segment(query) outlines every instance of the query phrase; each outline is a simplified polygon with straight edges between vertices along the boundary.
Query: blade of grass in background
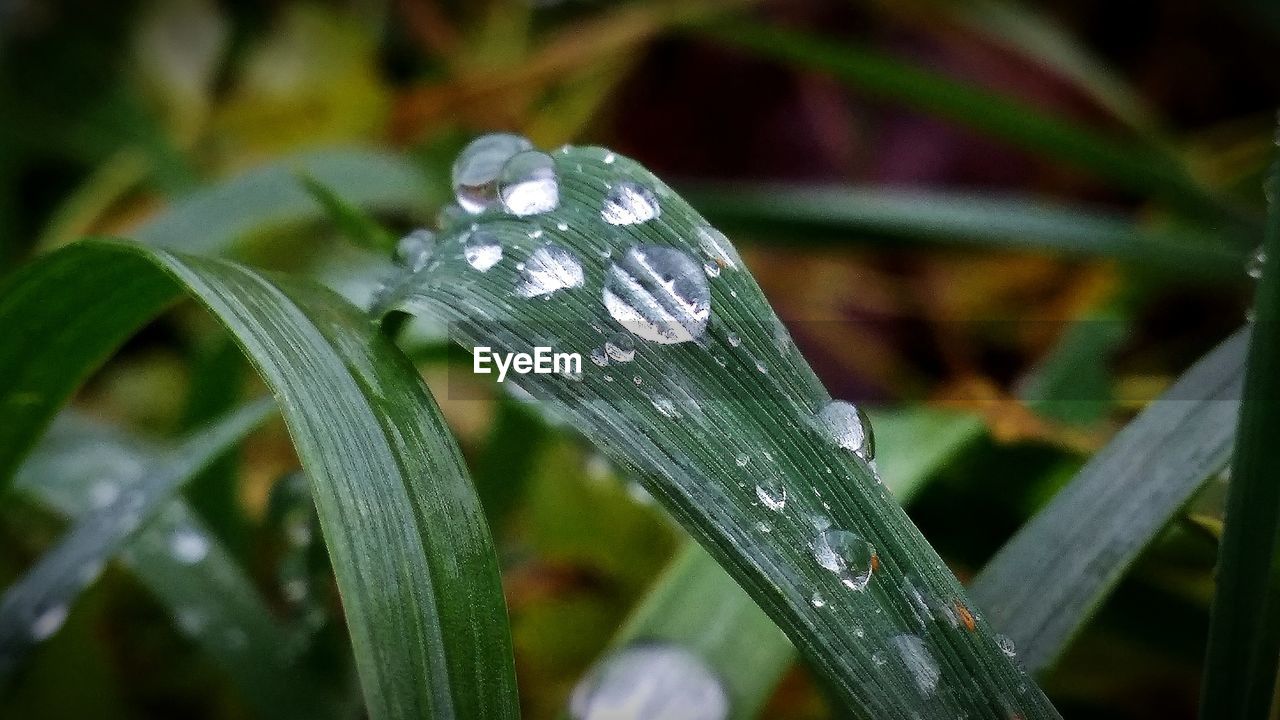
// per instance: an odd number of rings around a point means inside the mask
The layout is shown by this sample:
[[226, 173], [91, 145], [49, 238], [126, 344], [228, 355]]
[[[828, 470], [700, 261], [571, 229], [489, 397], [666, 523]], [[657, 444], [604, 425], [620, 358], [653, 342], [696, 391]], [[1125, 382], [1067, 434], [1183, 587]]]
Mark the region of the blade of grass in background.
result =
[[[53, 253], [15, 273], [0, 292], [0, 331], [21, 350], [0, 351], [0, 397], [14, 424], [27, 430], [3, 434], [5, 461], [20, 458], [56, 408], [83, 377], [129, 335], [185, 290], [200, 302], [231, 332], [280, 401], [282, 412], [313, 490], [338, 583], [369, 713], [373, 718], [514, 717], [517, 712], [511, 645], [496, 560], [484, 518], [453, 441], [415, 369], [356, 309], [324, 289], [282, 278], [271, 281], [239, 265], [115, 243], [83, 242]], [[85, 313], [99, 321], [86, 327]]]
[[1022, 101], [961, 82], [878, 52], [848, 43], [838, 43], [793, 31], [758, 25], [738, 25], [701, 30], [719, 41], [804, 68], [826, 72], [862, 90], [953, 121], [1036, 154], [1087, 171], [1122, 188], [1169, 202], [1174, 208], [1216, 219], [1233, 213], [1185, 173], [1180, 164], [1145, 146], [1124, 142], [1043, 113]]
[[[827, 686], [844, 714], [880, 720], [967, 716], [974, 718], [1054, 718], [1058, 713], [1005, 654], [983, 620], [967, 614], [964, 591], [860, 457], [839, 445], [815, 414], [830, 400], [738, 257], [678, 195], [637, 164], [597, 148], [564, 148], [553, 156], [558, 178], [558, 206], [524, 219], [492, 212], [476, 217], [477, 231], [462, 226], [440, 240], [435, 258], [388, 299], [388, 306], [434, 312], [452, 323], [451, 333], [460, 342], [504, 352], [527, 352], [536, 345], [587, 356], [624, 331], [602, 302], [602, 288], [610, 264], [618, 290], [652, 280], [653, 305], [636, 298], [638, 314], [668, 302], [693, 314], [707, 301], [710, 315], [693, 323], [699, 342], [661, 344], [636, 336], [634, 356], [606, 365], [584, 362], [581, 377], [542, 373], [519, 376], [520, 385], [556, 410], [665, 506], [787, 634]], [[498, 243], [503, 257], [484, 271], [469, 264], [463, 245], [473, 241]], [[606, 189], [613, 188], [612, 210], [605, 210]]]
[[1255, 319], [1251, 336], [1228, 494], [1224, 531], [1220, 547], [1201, 699], [1200, 718], [1266, 718], [1272, 709], [1280, 645], [1280, 465], [1275, 439], [1280, 430], [1280, 159], [1275, 160], [1268, 178], [1269, 217], [1263, 252], [1267, 254], [1255, 297]]
[[1096, 454], [1064, 489], [1011, 539], [983, 569], [970, 586], [971, 598], [988, 613], [989, 620], [1013, 641], [1023, 664], [1032, 672], [1044, 671], [1052, 664], [1146, 546], [1173, 519], [1198, 488], [1227, 462], [1233, 440], [1247, 334], [1241, 331], [1202, 359]]
[[[696, 543], [687, 543], [632, 614], [611, 644], [618, 648], [630, 642], [653, 639], [670, 641], [700, 656], [723, 679], [734, 717], [744, 720], [757, 717], [795, 657], [793, 648], [785, 636], [732, 578]], [[876, 428], [878, 461], [885, 470], [885, 483], [902, 504], [907, 505], [933, 473], [962, 447], [985, 432], [981, 419], [971, 415], [923, 408], [872, 413], [873, 423]]]
[[[255, 713], [264, 717], [301, 718], [334, 717], [326, 691], [286, 650], [300, 646], [298, 634], [275, 620], [268, 606], [228, 551], [180, 499], [170, 500], [124, 544], [118, 559], [169, 611], [178, 630], [200, 646], [232, 680]], [[142, 469], [155, 467], [172, 452], [124, 435], [67, 412], [60, 417], [23, 466], [14, 482], [16, 489], [69, 518], [78, 519], [94, 513], [103, 500], [119, 494]], [[184, 553], [174, 553], [175, 539], [182, 540]], [[201, 550], [204, 557], [190, 561]], [[204, 546], [191, 539], [204, 538]]]
[[[224, 454], [264, 421], [271, 413], [270, 402], [258, 402], [242, 409], [178, 446], [129, 488], [115, 488], [115, 498], [79, 519], [55, 546], [44, 553], [34, 567], [6, 589], [0, 602], [0, 678], [8, 676], [33, 643], [43, 638], [49, 625], [60, 625], [81, 590], [89, 584], [118, 551], [177, 491], [180, 486]], [[187, 537], [189, 547], [198, 548], [207, 545], [207, 537], [192, 534]]]
[[1122, 216], [1025, 198], [993, 198], [989, 195], [858, 187], [775, 185], [702, 186], [690, 187], [689, 200], [710, 218], [729, 227], [757, 233], [775, 229], [803, 229], [806, 242], [813, 238], [811, 230], [835, 232], [846, 238], [853, 233], [946, 244], [959, 243], [981, 248], [1001, 247], [1013, 250], [1044, 251], [1082, 257], [1104, 257], [1190, 277], [1238, 280], [1244, 256], [1218, 235], [1192, 229], [1168, 230], [1146, 229]]

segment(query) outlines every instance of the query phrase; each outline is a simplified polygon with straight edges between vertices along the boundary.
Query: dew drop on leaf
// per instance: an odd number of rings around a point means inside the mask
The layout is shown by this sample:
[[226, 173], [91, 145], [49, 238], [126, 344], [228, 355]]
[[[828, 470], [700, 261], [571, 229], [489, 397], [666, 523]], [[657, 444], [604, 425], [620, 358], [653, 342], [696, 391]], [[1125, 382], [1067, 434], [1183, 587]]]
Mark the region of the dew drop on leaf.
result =
[[658, 217], [660, 213], [660, 205], [656, 198], [648, 188], [631, 181], [623, 181], [611, 186], [606, 195], [601, 211], [601, 218], [611, 225], [619, 226], [644, 223]]
[[530, 141], [518, 135], [503, 133], [494, 133], [479, 137], [466, 146], [456, 159], [452, 169], [452, 180], [454, 193], [459, 206], [471, 214], [478, 214], [491, 207], [498, 201], [497, 185], [500, 173], [509, 160], [516, 155], [532, 149]]
[[820, 609], [822, 608], [827, 604], [824, 598], [819, 592], [814, 592], [811, 598], [811, 605], [816, 609]]
[[778, 512], [782, 511], [786, 505], [787, 495], [785, 486], [775, 481], [763, 481], [755, 486], [755, 492], [757, 497], [763, 506], [771, 511]]
[[418, 229], [404, 236], [398, 241], [395, 252], [395, 259], [397, 263], [413, 272], [417, 272], [425, 268], [434, 250], [435, 244], [435, 237], [433, 233], [424, 229]]
[[672, 644], [650, 642], [631, 645], [611, 654], [598, 663], [574, 688], [570, 701], [570, 717], [576, 720], [725, 720], [730, 714], [729, 697], [721, 681], [699, 656]]
[[589, 356], [592, 362], [601, 367], [606, 367], [609, 363], [609, 356], [605, 348], [602, 347], [598, 348], [594, 348], [589, 352]]
[[556, 245], [546, 245], [535, 250], [521, 268], [521, 276], [515, 291], [519, 296], [527, 298], [548, 295], [562, 289], [581, 287], [584, 281], [583, 271], [579, 262], [568, 250]]
[[863, 590], [870, 581], [877, 560], [874, 548], [857, 534], [847, 530], [828, 528], [818, 534], [812, 545], [813, 556], [819, 565], [838, 576], [842, 584], [853, 590]]
[[634, 335], [660, 344], [673, 344], [691, 341], [703, 337], [710, 314], [710, 293], [705, 276], [689, 256], [677, 249], [651, 245], [643, 245], [631, 249], [607, 270], [603, 292], [604, 304], [612, 317]]
[[869, 419], [861, 409], [850, 403], [838, 399], [827, 404], [819, 413], [819, 420], [831, 438], [838, 446], [851, 452], [868, 462], [874, 460], [874, 437]]
[[698, 230], [699, 245], [705, 255], [721, 269], [737, 269], [740, 263], [740, 259], [733, 247], [724, 234], [709, 226], [704, 226]]
[[505, 209], [512, 214], [521, 217], [549, 212], [559, 205], [559, 186], [553, 159], [545, 153], [534, 150], [527, 150], [512, 157], [502, 169], [498, 182], [499, 197]]
[[705, 274], [710, 278], [717, 278], [720, 274], [720, 266], [713, 261], [707, 261], [703, 266]]
[[619, 362], [629, 362], [635, 357], [635, 345], [631, 335], [623, 332], [617, 332], [605, 344], [604, 348], [610, 359]]
[[169, 539], [170, 551], [172, 555], [178, 562], [189, 565], [193, 565], [204, 560], [210, 549], [209, 539], [202, 532], [190, 527], [179, 527], [172, 532]]
[[500, 261], [504, 255], [502, 246], [494, 234], [485, 230], [476, 230], [470, 234], [465, 243], [463, 249], [464, 258], [471, 267], [481, 272], [486, 272]]
[[1000, 650], [1008, 657], [1012, 658], [1016, 657], [1016, 648], [1012, 639], [1007, 636], [1002, 634], [997, 634], [995, 639]]

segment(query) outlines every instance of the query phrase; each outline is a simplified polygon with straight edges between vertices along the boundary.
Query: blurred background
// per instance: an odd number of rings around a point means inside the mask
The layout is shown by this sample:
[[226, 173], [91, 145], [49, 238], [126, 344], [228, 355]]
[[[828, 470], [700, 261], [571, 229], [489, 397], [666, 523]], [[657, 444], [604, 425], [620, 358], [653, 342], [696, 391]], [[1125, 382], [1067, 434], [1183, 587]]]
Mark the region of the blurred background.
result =
[[[427, 225], [450, 200], [449, 167], [459, 148], [485, 130], [520, 131], [542, 147], [598, 143], [639, 160], [679, 189], [732, 239], [832, 394], [877, 408], [884, 428], [941, 427], [934, 470], [909, 507], [911, 516], [964, 580], [1120, 426], [1195, 360], [1245, 321], [1250, 302], [1249, 259], [1259, 240], [1263, 185], [1280, 99], [1280, 6], [1268, 0], [773, 0], [366, 0], [297, 2], [0, 0], [0, 275], [49, 249], [91, 233], [168, 241], [318, 278], [363, 303], [391, 263], [376, 241]], [[572, 433], [486, 383], [462, 394], [439, 330], [422, 323], [401, 339], [435, 390], [469, 460], [500, 546], [526, 717], [554, 718], [569, 691], [683, 540], [661, 511]], [[112, 567], [0, 693], [0, 717], [255, 717], [222, 669], [185, 636], [169, 609], [124, 569]], [[1131, 572], [1044, 684], [1068, 718], [1194, 718], [1222, 488], [1213, 483]], [[358, 703], [323, 550], [295, 551], [284, 518], [303, 507], [288, 438], [276, 424], [187, 490], [191, 503], [248, 571], [280, 617], [305, 618], [312, 642], [307, 661], [333, 676], [337, 702]], [[149, 438], [172, 438], [262, 390], [236, 350], [196, 308], [182, 306], [152, 326], [93, 377], [75, 402], [87, 415]], [[17, 503], [0, 508], [0, 581], [7, 586], [59, 535], [61, 520]], [[795, 719], [832, 717], [800, 666], [787, 676], [764, 716]]]

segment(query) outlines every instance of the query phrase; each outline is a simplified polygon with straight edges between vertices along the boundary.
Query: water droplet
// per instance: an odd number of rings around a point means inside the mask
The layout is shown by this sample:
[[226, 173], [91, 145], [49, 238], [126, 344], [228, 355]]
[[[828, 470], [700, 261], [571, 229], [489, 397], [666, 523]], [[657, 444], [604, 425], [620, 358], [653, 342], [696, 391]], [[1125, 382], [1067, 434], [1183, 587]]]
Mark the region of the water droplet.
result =
[[99, 480], [90, 487], [89, 495], [90, 503], [95, 509], [102, 509], [114, 503], [120, 496], [120, 488], [118, 484], [109, 480]]
[[996, 643], [1004, 655], [1010, 658], [1016, 658], [1016, 648], [1012, 639], [1002, 633], [995, 636]]
[[606, 343], [604, 347], [609, 357], [613, 360], [619, 362], [629, 362], [635, 357], [635, 345], [631, 335], [621, 332], [617, 332]]
[[598, 366], [603, 367], [607, 366], [609, 363], [609, 357], [607, 351], [603, 348], [593, 348], [589, 354], [590, 359]]
[[739, 453], [736, 457], [736, 464], [740, 467], [745, 467], [749, 462], [749, 456], [744, 453]]
[[836, 399], [820, 410], [819, 419], [837, 445], [853, 453], [866, 461], [874, 460], [874, 437], [869, 419], [861, 409], [850, 403]]
[[755, 490], [756, 495], [763, 506], [772, 511], [777, 512], [782, 511], [786, 504], [787, 496], [786, 487], [775, 481], [764, 481], [756, 485]]
[[705, 274], [710, 278], [717, 278], [720, 274], [720, 266], [713, 261], [707, 261], [703, 266]]
[[910, 634], [895, 636], [892, 640], [905, 667], [911, 675], [922, 694], [926, 696], [932, 693], [936, 689], [940, 674], [939, 666], [926, 647], [923, 640], [919, 637]]
[[208, 538], [202, 533], [194, 528], [188, 527], [179, 527], [170, 534], [170, 551], [174, 558], [183, 564], [192, 565], [203, 561], [209, 552], [210, 546]]
[[730, 711], [729, 697], [720, 680], [701, 658], [686, 650], [668, 643], [642, 643], [629, 646], [611, 654], [595, 666], [574, 688], [570, 701], [570, 716], [575, 720], [726, 720]]
[[824, 568], [838, 576], [843, 585], [854, 590], [861, 590], [866, 587], [878, 562], [875, 551], [872, 546], [855, 533], [845, 530], [829, 528], [821, 531], [813, 543], [812, 548], [815, 560]]
[[433, 233], [424, 229], [418, 229], [401, 238], [397, 244], [395, 254], [395, 262], [413, 272], [417, 272], [425, 268], [434, 250], [435, 244], [435, 237]]
[[819, 592], [814, 592], [811, 598], [811, 605], [816, 609], [820, 609], [822, 608], [827, 604], [824, 598]]
[[650, 245], [634, 247], [621, 259], [610, 266], [604, 283], [603, 300], [611, 316], [630, 332], [642, 338], [663, 344], [675, 344], [700, 338], [704, 333], [710, 314], [710, 295], [705, 276], [687, 255], [676, 249]]
[[721, 269], [737, 269], [740, 263], [740, 259], [733, 247], [724, 234], [709, 226], [704, 226], [698, 230], [699, 245], [705, 255]]
[[38, 642], [44, 641], [56, 633], [63, 625], [67, 617], [69, 608], [64, 604], [56, 604], [45, 609], [37, 615], [29, 629], [32, 640]]
[[1246, 272], [1249, 277], [1255, 280], [1261, 279], [1266, 261], [1267, 255], [1264, 248], [1259, 246], [1246, 263]]
[[611, 186], [605, 198], [601, 213], [602, 219], [609, 224], [618, 226], [644, 223], [657, 217], [660, 213], [660, 204], [649, 189], [634, 182], [624, 181]]
[[506, 211], [521, 217], [549, 212], [559, 205], [559, 187], [553, 159], [547, 154], [534, 150], [528, 150], [512, 157], [502, 169], [499, 180], [499, 195]]
[[607, 152], [602, 159], [605, 164], [613, 164], [616, 160], [616, 155], [611, 152]]
[[481, 272], [486, 272], [500, 261], [504, 255], [502, 246], [494, 234], [485, 230], [475, 230], [468, 238], [463, 249], [464, 258], [471, 267]]
[[472, 214], [479, 214], [496, 203], [498, 197], [497, 182], [502, 169], [515, 155], [532, 149], [532, 144], [525, 138], [517, 135], [504, 133], [493, 133], [476, 138], [461, 151], [452, 168], [453, 189], [458, 203], [463, 209]]
[[739, 336], [731, 331], [727, 333], [726, 338], [728, 342], [731, 346], [736, 347], [740, 346], [741, 340]]
[[568, 250], [556, 245], [545, 245], [534, 251], [521, 269], [521, 278], [516, 288], [517, 294], [526, 298], [547, 295], [563, 289], [583, 286], [584, 278], [582, 267], [577, 260]]

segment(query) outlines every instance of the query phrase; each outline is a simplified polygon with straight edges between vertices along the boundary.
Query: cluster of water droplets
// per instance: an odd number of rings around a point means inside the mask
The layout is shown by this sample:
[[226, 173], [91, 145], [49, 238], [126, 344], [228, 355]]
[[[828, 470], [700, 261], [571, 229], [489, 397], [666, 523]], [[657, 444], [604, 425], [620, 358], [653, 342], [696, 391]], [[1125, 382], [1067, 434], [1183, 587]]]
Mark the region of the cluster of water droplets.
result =
[[650, 720], [656, 718], [667, 720], [727, 720], [731, 710], [729, 697], [720, 678], [700, 657], [674, 644], [654, 641], [631, 644], [613, 652], [597, 663], [572, 691], [569, 716], [574, 720]]

